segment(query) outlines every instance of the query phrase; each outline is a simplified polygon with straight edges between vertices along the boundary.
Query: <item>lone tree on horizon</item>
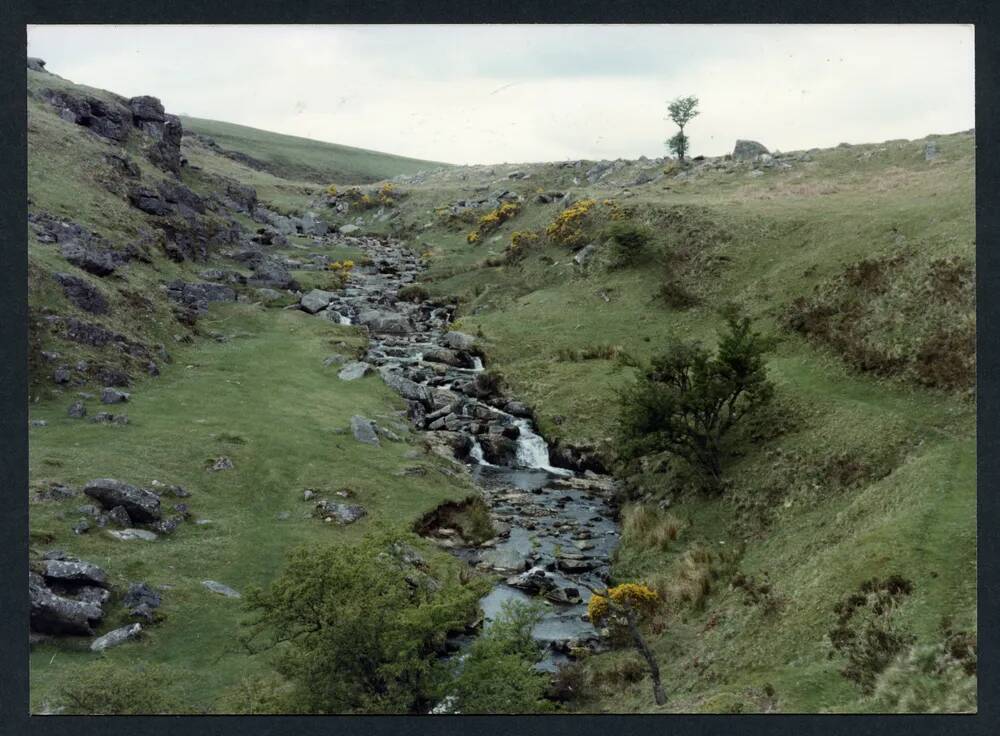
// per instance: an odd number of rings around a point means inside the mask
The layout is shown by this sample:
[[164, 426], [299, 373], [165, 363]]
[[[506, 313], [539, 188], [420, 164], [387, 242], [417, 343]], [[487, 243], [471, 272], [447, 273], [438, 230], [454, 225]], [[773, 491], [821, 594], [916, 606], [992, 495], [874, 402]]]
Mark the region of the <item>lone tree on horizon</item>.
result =
[[697, 107], [699, 101], [696, 96], [677, 97], [667, 104], [670, 119], [679, 127], [679, 132], [669, 139], [666, 143], [670, 151], [677, 155], [680, 163], [684, 163], [685, 155], [689, 149], [689, 140], [684, 131], [684, 126], [699, 114]]

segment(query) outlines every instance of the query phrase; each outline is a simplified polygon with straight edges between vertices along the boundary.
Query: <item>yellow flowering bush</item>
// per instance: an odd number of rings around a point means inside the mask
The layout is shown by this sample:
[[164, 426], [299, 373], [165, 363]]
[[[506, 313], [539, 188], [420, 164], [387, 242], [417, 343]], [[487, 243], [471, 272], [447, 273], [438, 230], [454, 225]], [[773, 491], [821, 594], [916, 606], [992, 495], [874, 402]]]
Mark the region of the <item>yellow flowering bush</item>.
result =
[[378, 199], [379, 203], [385, 206], [392, 206], [394, 203], [395, 186], [391, 183], [388, 182], [383, 184], [378, 193]]
[[624, 220], [629, 214], [613, 200], [607, 199], [601, 203], [609, 209], [609, 218], [612, 220]]
[[546, 233], [553, 240], [558, 243], [569, 246], [579, 245], [584, 241], [581, 225], [597, 202], [592, 199], [583, 199], [564, 209], [547, 228]]
[[466, 239], [469, 244], [474, 244], [480, 241], [480, 235], [479, 231], [472, 231], [467, 234]]
[[333, 183], [326, 188], [326, 194], [331, 197], [336, 197], [338, 193], [337, 187]]
[[624, 615], [628, 612], [632, 612], [638, 619], [654, 612], [659, 603], [660, 599], [656, 592], [647, 586], [639, 583], [625, 583], [608, 590], [606, 596], [596, 594], [592, 595], [588, 607], [588, 615], [592, 623], [596, 625], [608, 620], [615, 615]]

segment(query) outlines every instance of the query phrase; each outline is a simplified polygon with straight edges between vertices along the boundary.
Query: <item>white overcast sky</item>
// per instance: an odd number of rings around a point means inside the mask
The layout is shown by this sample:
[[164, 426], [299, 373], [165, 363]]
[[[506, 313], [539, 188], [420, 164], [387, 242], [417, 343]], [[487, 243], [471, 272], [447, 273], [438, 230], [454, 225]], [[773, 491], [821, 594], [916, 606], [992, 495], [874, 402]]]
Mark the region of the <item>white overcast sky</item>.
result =
[[487, 163], [664, 155], [663, 141], [675, 131], [666, 120], [666, 101], [679, 95], [697, 94], [702, 112], [688, 127], [693, 154], [717, 155], [730, 151], [736, 138], [756, 139], [773, 149], [790, 150], [957, 132], [974, 126], [974, 27], [955, 25], [802, 26], [790, 25], [600, 25], [356, 26], [29, 26], [28, 54], [45, 59], [49, 70], [72, 81], [131, 96], [148, 93], [161, 98], [168, 111], [421, 158], [458, 163]]

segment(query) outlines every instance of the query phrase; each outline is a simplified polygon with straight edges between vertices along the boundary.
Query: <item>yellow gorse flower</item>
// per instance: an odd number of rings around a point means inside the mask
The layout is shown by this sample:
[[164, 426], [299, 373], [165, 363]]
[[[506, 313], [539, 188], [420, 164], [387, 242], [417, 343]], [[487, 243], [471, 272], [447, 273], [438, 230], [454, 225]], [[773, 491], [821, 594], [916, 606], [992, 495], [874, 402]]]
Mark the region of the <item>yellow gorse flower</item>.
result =
[[595, 594], [591, 597], [588, 607], [588, 616], [593, 624], [598, 625], [616, 613], [623, 613], [628, 610], [640, 615], [645, 615], [653, 612], [659, 603], [659, 597], [657, 593], [647, 586], [639, 583], [625, 583], [607, 590], [607, 596]]

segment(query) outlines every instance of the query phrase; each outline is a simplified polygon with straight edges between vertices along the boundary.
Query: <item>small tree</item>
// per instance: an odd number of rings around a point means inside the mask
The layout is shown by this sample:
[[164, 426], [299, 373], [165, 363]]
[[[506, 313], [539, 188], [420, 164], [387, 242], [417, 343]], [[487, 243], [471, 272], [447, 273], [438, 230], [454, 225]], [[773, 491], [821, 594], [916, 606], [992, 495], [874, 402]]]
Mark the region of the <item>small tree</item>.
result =
[[635, 583], [625, 583], [609, 589], [603, 594], [593, 593], [588, 606], [588, 613], [591, 623], [625, 631], [646, 663], [652, 681], [654, 698], [657, 705], [665, 705], [666, 696], [662, 686], [658, 664], [652, 651], [641, 634], [640, 625], [653, 614], [659, 605], [660, 599], [656, 592], [644, 585]]
[[699, 101], [696, 96], [678, 97], [667, 104], [670, 119], [679, 127], [679, 132], [672, 137], [666, 142], [669, 150], [677, 155], [679, 161], [683, 164], [685, 155], [689, 149], [689, 140], [684, 132], [684, 126], [700, 113], [696, 108]]
[[654, 358], [638, 382], [621, 394], [621, 410], [618, 423], [619, 451], [624, 459], [665, 451], [682, 458], [703, 474], [708, 487], [714, 490], [720, 487], [722, 476], [723, 440], [746, 417], [770, 402], [773, 397], [773, 386], [766, 376], [764, 354], [771, 348], [771, 341], [752, 331], [750, 319], [730, 311], [726, 315], [726, 329], [722, 334], [715, 357], [699, 344], [672, 339], [662, 354]]
[[438, 586], [404, 560], [398, 551], [406, 548], [402, 537], [394, 534], [373, 534], [357, 544], [304, 547], [293, 552], [287, 567], [266, 592], [256, 588], [247, 592], [246, 607], [255, 614], [245, 638], [248, 647], [259, 641], [275, 652], [275, 670], [292, 685], [286, 706], [295, 712], [319, 714], [361, 712], [405, 713], [424, 710], [446, 675], [436, 656], [448, 632], [465, 625], [482, 591], [475, 586], [456, 585]]

